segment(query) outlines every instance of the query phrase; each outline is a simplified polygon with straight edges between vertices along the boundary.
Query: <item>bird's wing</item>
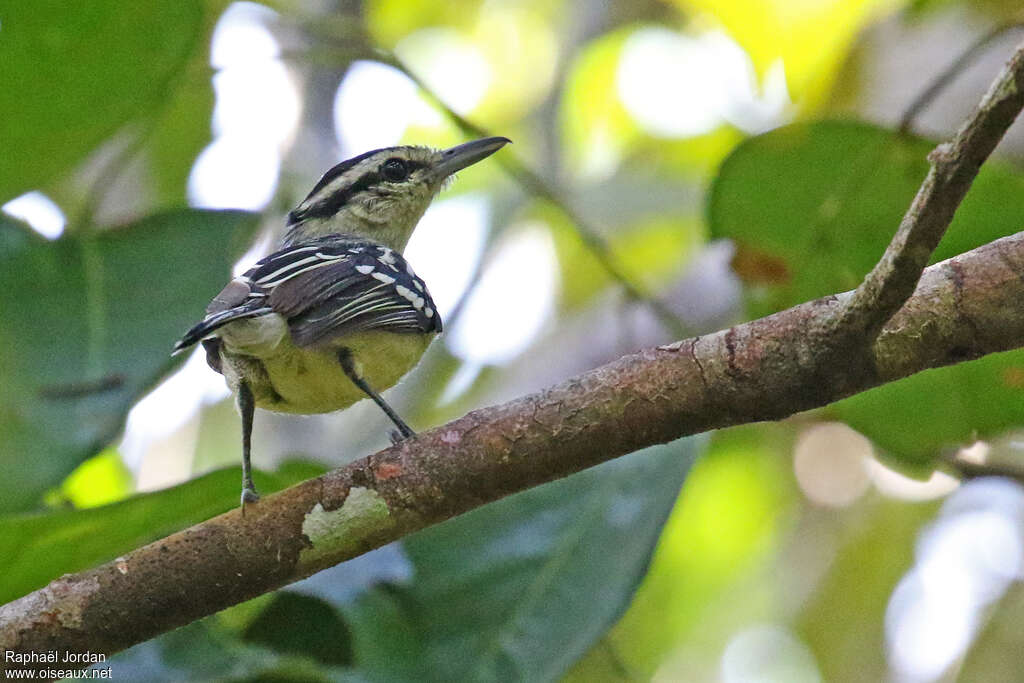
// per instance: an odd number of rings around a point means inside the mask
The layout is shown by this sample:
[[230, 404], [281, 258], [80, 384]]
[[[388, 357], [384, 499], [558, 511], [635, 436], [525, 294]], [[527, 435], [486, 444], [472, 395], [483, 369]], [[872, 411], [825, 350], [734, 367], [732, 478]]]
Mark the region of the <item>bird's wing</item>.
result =
[[425, 285], [399, 253], [379, 245], [342, 239], [326, 239], [280, 251], [264, 259], [247, 274], [256, 292], [264, 293], [266, 305], [287, 320], [293, 342], [299, 346], [317, 345], [336, 337], [359, 331], [378, 329], [399, 333], [441, 332], [441, 320]]
[[212, 335], [218, 328], [234, 320], [275, 313], [286, 319], [294, 343], [299, 346], [315, 345], [351, 332], [379, 329], [400, 333], [440, 332], [443, 324], [425, 285], [399, 253], [381, 245], [339, 236], [333, 236], [285, 248], [262, 259], [250, 270], [230, 282], [209, 304], [206, 317], [183, 337], [174, 348], [176, 352]]

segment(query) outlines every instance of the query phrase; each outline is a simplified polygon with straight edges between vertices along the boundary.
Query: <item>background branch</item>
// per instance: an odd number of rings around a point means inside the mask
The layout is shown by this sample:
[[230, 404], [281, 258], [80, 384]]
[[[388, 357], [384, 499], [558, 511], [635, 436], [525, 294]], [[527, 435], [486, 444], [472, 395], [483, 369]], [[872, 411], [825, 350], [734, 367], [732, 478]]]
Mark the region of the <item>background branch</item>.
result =
[[1024, 27], [1024, 23], [1015, 22], [996, 26], [980, 37], [965, 50], [922, 91], [913, 101], [901, 118], [897, 129], [900, 134], [908, 134], [911, 130], [918, 115], [934, 101], [951, 82], [974, 62], [995, 41], [1010, 31]]
[[781, 418], [926, 369], [1024, 346], [1024, 233], [1017, 233], [927, 269], [914, 294], [863, 353], [848, 355], [841, 372], [835, 372], [835, 355], [817, 345], [808, 331], [830, 328], [854, 294], [847, 293], [816, 300], [746, 324], [622, 358], [539, 393], [474, 412], [412, 440], [266, 498], [243, 517], [235, 510], [143, 547], [98, 568], [57, 579], [44, 588], [0, 608], [0, 648], [19, 651], [60, 649], [111, 653], [293, 581], [475, 507], [646, 446], [729, 425]]

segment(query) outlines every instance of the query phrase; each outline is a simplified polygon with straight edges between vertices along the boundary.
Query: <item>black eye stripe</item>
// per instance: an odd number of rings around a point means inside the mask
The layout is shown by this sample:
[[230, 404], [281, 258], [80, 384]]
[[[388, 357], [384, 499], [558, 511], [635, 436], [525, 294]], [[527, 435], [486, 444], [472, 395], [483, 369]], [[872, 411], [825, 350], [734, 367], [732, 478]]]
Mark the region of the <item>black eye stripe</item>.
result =
[[[372, 189], [388, 181], [384, 174], [379, 169], [366, 172], [348, 186], [325, 196], [323, 200], [314, 204], [303, 210], [296, 209], [289, 213], [288, 224], [293, 225], [302, 221], [314, 218], [325, 218], [336, 214], [353, 196]], [[333, 168], [309, 195], [307, 201], [332, 180], [338, 177], [342, 173], [335, 173]], [[415, 170], [425, 168], [428, 164], [420, 161], [403, 159], [407, 175], [411, 175]], [[382, 169], [386, 162], [379, 167]], [[328, 175], [334, 176], [328, 179]]]
[[334, 215], [356, 194], [365, 191], [382, 182], [383, 178], [378, 172], [373, 171], [364, 174], [348, 187], [337, 191], [327, 196], [324, 200], [313, 205], [302, 211], [297, 210], [290, 212], [289, 219], [290, 224], [313, 218], [322, 218]]
[[307, 199], [318, 193], [323, 188], [347, 171], [354, 167], [358, 163], [379, 153], [380, 150], [373, 150], [342, 162], [329, 169], [321, 178], [307, 196]]

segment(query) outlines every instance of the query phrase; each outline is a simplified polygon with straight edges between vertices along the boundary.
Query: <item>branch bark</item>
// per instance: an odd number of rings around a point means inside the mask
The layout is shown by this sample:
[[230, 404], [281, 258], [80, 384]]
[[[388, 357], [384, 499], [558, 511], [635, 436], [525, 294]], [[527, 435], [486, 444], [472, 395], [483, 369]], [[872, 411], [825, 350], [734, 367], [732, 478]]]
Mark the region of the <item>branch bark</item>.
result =
[[816, 300], [730, 329], [627, 356], [541, 392], [472, 413], [406, 442], [250, 505], [246, 517], [235, 510], [138, 549], [103, 566], [66, 577], [0, 608], [0, 649], [24, 652], [57, 649], [111, 653], [291, 582], [483, 504], [647, 446], [730, 425], [782, 418], [921, 371], [1024, 346], [1024, 231], [921, 271], [979, 168], [1024, 105], [1024, 46], [1020, 47], [952, 144], [938, 147], [930, 173], [882, 260], [857, 290]]

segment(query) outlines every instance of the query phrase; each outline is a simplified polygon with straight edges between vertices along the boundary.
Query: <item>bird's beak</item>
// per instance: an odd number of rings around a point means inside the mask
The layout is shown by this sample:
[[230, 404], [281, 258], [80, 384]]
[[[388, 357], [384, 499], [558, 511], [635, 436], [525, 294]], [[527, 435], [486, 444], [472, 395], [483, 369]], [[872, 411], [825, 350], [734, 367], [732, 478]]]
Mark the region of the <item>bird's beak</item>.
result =
[[507, 137], [489, 137], [461, 144], [442, 151], [442, 159], [434, 169], [439, 179], [445, 178], [491, 155], [506, 144], [511, 142]]

